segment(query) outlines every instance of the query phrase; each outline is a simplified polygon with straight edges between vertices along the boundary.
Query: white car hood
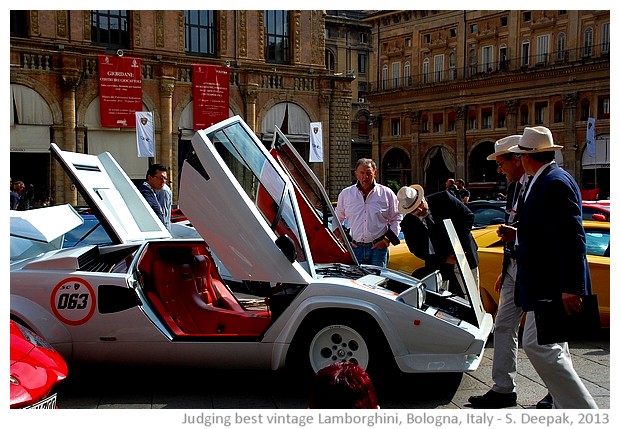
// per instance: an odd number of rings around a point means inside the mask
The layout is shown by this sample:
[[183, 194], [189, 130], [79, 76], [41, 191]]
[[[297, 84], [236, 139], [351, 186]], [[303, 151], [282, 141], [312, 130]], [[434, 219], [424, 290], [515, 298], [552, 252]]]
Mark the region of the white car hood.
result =
[[[267, 151], [263, 144], [246, 124], [236, 116], [196, 133], [192, 141], [193, 150], [184, 163], [182, 169], [178, 203], [182, 211], [221, 261], [233, 278], [243, 280], [303, 284], [309, 284], [314, 276], [314, 266], [291, 182]], [[296, 255], [287, 257], [293, 249]]]
[[123, 244], [150, 239], [171, 238], [169, 232], [150, 207], [144, 198], [112, 156], [107, 152], [97, 155], [92, 155], [63, 151], [53, 142], [50, 149], [52, 154], [60, 163], [87, 202], [94, 214], [102, 224], [108, 234], [115, 243]]
[[10, 236], [48, 243], [83, 223], [83, 219], [70, 204], [61, 205], [45, 207], [24, 211], [10, 210]]

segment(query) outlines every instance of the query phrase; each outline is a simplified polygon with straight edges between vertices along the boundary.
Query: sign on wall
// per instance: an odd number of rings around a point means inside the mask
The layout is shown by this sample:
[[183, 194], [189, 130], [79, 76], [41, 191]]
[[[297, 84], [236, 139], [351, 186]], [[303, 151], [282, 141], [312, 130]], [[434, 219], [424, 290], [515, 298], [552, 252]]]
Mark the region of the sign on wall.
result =
[[142, 110], [142, 84], [141, 59], [137, 58], [103, 55], [98, 55], [98, 62], [101, 122], [102, 127], [125, 128], [133, 128], [136, 124], [135, 112]]
[[195, 64], [192, 69], [193, 91], [193, 123], [194, 131], [204, 129], [229, 117], [229, 90], [230, 72], [229, 67], [200, 64]]

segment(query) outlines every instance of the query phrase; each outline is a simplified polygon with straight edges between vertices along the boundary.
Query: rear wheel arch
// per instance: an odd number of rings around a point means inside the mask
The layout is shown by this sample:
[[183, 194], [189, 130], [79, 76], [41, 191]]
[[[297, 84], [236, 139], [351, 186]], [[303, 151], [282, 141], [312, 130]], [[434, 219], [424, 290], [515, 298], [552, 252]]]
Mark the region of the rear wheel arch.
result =
[[10, 318], [18, 321], [39, 335], [51, 344], [58, 343], [71, 343], [71, 336], [65, 325], [58, 320], [54, 315], [38, 304], [21, 296], [11, 295], [10, 300]]

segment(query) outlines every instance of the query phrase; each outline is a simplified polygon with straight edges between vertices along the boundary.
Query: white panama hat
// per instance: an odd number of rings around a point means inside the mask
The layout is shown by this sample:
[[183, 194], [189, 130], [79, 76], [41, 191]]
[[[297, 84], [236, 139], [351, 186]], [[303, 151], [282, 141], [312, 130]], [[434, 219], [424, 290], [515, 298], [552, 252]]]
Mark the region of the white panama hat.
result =
[[412, 212], [416, 210], [422, 202], [424, 195], [424, 190], [421, 185], [416, 184], [411, 185], [403, 187], [399, 190], [397, 194], [398, 204], [398, 211], [403, 214], [407, 214]]

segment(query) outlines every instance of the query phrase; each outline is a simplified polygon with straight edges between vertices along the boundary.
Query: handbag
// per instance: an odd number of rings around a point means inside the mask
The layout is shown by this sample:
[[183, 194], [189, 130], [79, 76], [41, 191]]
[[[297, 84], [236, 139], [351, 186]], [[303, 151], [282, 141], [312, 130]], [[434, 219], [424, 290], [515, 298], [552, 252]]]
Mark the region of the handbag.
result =
[[597, 295], [593, 294], [591, 295], [582, 295], [582, 306], [580, 311], [576, 313], [566, 314], [562, 299], [556, 300], [537, 300], [534, 310], [537, 330], [537, 343], [541, 345], [587, 339], [595, 337], [600, 330], [600, 319]]

